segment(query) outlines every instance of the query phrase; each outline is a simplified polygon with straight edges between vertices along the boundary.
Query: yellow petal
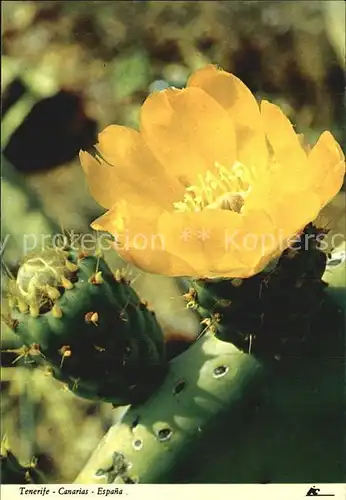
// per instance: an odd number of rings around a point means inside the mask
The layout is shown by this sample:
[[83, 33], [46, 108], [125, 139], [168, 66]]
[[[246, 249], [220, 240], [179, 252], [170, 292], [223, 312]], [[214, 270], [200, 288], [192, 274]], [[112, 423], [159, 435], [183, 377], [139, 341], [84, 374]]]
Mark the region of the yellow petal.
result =
[[101, 154], [96, 159], [86, 152], [80, 152], [80, 160], [86, 175], [88, 185], [92, 195], [101, 206], [109, 208], [120, 198], [125, 197], [129, 191], [137, 191], [140, 184], [144, 204], [146, 199], [154, 199], [166, 206], [171, 206], [173, 202], [180, 199], [184, 190], [174, 177], [167, 175], [161, 165], [153, 155], [138, 132], [129, 128], [113, 125], [108, 127], [99, 134], [96, 150]]
[[[261, 271], [273, 257], [282, 252], [288, 245], [288, 238], [295, 234], [314, 218], [319, 209], [319, 199], [313, 192], [304, 197], [299, 193], [294, 200], [294, 210], [287, 204], [288, 198], [272, 205], [267, 210], [250, 211], [243, 215], [223, 210], [209, 210], [193, 213], [182, 213], [162, 211], [161, 207], [152, 205], [140, 211], [140, 196], [136, 203], [134, 199], [130, 203], [122, 202], [93, 223], [92, 227], [97, 230], [103, 230], [112, 234], [117, 240], [116, 249], [123, 258], [145, 271], [170, 276], [197, 276], [201, 278], [226, 277], [244, 278], [249, 277]], [[274, 208], [274, 216], [270, 212], [270, 208]]]
[[246, 85], [234, 75], [222, 70], [213, 65], [208, 65], [194, 73], [188, 80], [188, 87], [197, 87], [202, 89], [212, 97], [227, 111], [234, 121], [236, 133], [237, 149], [238, 160], [244, 164], [250, 166], [255, 166], [257, 171], [265, 169], [267, 165], [268, 153], [262, 121], [259, 108], [255, 98]]
[[80, 151], [79, 156], [81, 164], [85, 173], [89, 189], [92, 196], [99, 204], [105, 208], [109, 208], [115, 202], [115, 190], [112, 188], [117, 181], [117, 177], [115, 169], [106, 165], [103, 161], [97, 160], [90, 154], [84, 151]]
[[[91, 227], [96, 230], [100, 230], [107, 231], [114, 236], [125, 233], [133, 223], [137, 213], [137, 218], [142, 216], [147, 217], [151, 216], [152, 212], [156, 215], [156, 206], [149, 205], [145, 206], [143, 204], [143, 198], [140, 193], [133, 190], [126, 192], [128, 196], [121, 198], [115, 202], [110, 210], [93, 222], [92, 222]], [[163, 210], [160, 206], [161, 212]]]
[[141, 132], [150, 148], [169, 173], [174, 175], [186, 186], [195, 184], [199, 174], [204, 175], [206, 171], [213, 168], [216, 161], [227, 167], [231, 167], [236, 160], [235, 137], [233, 122], [225, 110], [213, 99], [201, 89], [192, 87], [183, 90], [169, 89], [151, 94], [143, 104], [140, 118]]
[[154, 248], [147, 252], [137, 248], [132, 247], [127, 250], [119, 250], [115, 245], [115, 249], [124, 260], [131, 263], [143, 271], [154, 274], [159, 274], [170, 277], [195, 276], [196, 272], [195, 266], [192, 265], [186, 260], [184, 255], [174, 255], [164, 250], [158, 248]]
[[343, 182], [345, 174], [345, 157], [339, 145], [329, 131], [325, 131], [312, 149], [308, 157], [309, 164], [312, 174], [312, 188], [317, 191], [321, 198], [321, 202], [322, 206], [328, 203], [339, 191]]
[[224, 210], [209, 210], [193, 213], [182, 213], [162, 211], [161, 207], [153, 205], [140, 210], [140, 196], [137, 202], [133, 199], [130, 203], [122, 202], [93, 223], [92, 227], [97, 230], [103, 230], [112, 234], [117, 240], [116, 250], [122, 257], [145, 271], [170, 276], [197, 276], [206, 278], [221, 277], [233, 277], [246, 278], [261, 271], [274, 255], [286, 248], [286, 238], [296, 233], [310, 221], [315, 213], [307, 212], [301, 213], [301, 207], [295, 206], [299, 216], [294, 218], [284, 203], [275, 207], [276, 213], [274, 219], [263, 210], [247, 212], [245, 216]]
[[232, 270], [237, 275], [245, 267], [244, 263], [240, 259], [240, 254], [237, 248], [227, 248], [227, 230], [235, 229], [239, 224], [240, 216], [228, 211], [206, 211], [195, 213], [183, 213], [162, 211], [160, 207], [152, 206], [140, 212], [136, 211], [137, 207], [132, 203], [125, 207], [119, 206], [110, 210], [92, 224], [93, 229], [107, 231], [115, 237], [117, 242], [115, 248], [122, 257], [145, 271], [170, 276], [192, 276], [207, 277], [222, 276], [218, 271], [218, 262], [227, 255], [228, 261], [228, 270]]
[[[273, 237], [279, 247], [280, 252], [284, 251], [288, 246], [287, 239], [291, 238], [306, 226], [310, 222], [316, 218], [321, 208], [321, 198], [312, 188], [305, 190], [287, 191], [285, 185], [281, 181], [279, 171], [267, 176], [263, 183], [258, 184], [250, 195], [246, 200], [243, 211], [245, 218], [248, 212], [263, 210], [271, 220], [273, 225]], [[253, 227], [256, 227], [256, 222]]]
[[[195, 266], [185, 259], [185, 254], [178, 255], [172, 254], [172, 248], [168, 248], [167, 241], [167, 233], [173, 229], [159, 223], [159, 219], [163, 216], [161, 207], [155, 206], [151, 207], [136, 213], [136, 207], [132, 204], [128, 204], [127, 207], [119, 207], [111, 209], [102, 216], [93, 222], [92, 226], [95, 230], [106, 231], [115, 237], [116, 241], [113, 246], [119, 255], [128, 262], [149, 273], [161, 274], [169, 276], [193, 276], [196, 272]], [[179, 234], [174, 236], [179, 238]], [[121, 219], [124, 214], [125, 218]]]
[[[277, 244], [275, 238], [273, 224], [271, 218], [262, 210], [257, 211], [252, 211], [242, 216], [242, 224], [236, 232], [228, 231], [227, 246], [228, 253], [218, 262], [218, 271], [227, 276], [237, 277], [241, 278], [251, 276], [254, 268], [258, 267], [258, 264], [262, 261], [264, 256], [271, 255]], [[232, 251], [238, 251], [239, 259], [244, 268], [238, 270], [241, 271], [236, 275], [232, 270], [230, 265], [227, 270], [228, 261], [232, 256]]]
[[300, 189], [308, 189], [311, 179], [308, 167], [307, 156], [301, 145], [299, 138], [290, 122], [279, 107], [266, 101], [261, 101], [261, 113], [267, 138], [273, 150], [275, 158], [282, 169], [282, 178], [281, 182], [285, 185], [287, 190], [295, 190], [299, 182]]
[[237, 214], [233, 212], [221, 210], [204, 210], [204, 211], [193, 213], [167, 213], [162, 216], [159, 223], [160, 232], [164, 232], [167, 227], [165, 238], [168, 251], [173, 254], [184, 256], [190, 267], [193, 267], [195, 276], [204, 277], [210, 277], [214, 275], [214, 271], [218, 272], [217, 266], [219, 261], [227, 254], [229, 255], [229, 265], [235, 270], [243, 267], [238, 250], [234, 249], [230, 252], [226, 245], [227, 230], [234, 231], [241, 222], [241, 217]]
[[[318, 215], [321, 208], [321, 202], [320, 198], [315, 192], [311, 191], [304, 192], [298, 191], [300, 192], [292, 193], [283, 199], [273, 201], [270, 210], [271, 215], [275, 224], [276, 232], [281, 243], [285, 242], [289, 237], [293, 236], [304, 228], [309, 223], [313, 221]], [[282, 252], [285, 248], [281, 248]]]

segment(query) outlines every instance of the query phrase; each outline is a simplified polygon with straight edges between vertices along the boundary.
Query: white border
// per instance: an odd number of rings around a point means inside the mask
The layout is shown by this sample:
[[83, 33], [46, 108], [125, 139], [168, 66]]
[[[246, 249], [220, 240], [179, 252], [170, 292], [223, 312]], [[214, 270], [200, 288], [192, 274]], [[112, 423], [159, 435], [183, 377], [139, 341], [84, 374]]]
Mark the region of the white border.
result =
[[[185, 485], [123, 485], [119, 484], [99, 485], [55, 484], [20, 486], [22, 485], [1, 485], [1, 500], [22, 500], [30, 498], [37, 498], [69, 500], [80, 498], [91, 500], [111, 499], [128, 497], [134, 500], [163, 500], [190, 499], [195, 496], [200, 500], [214, 498], [218, 499], [245, 500], [287, 500], [309, 498], [329, 498], [333, 500], [346, 500], [346, 484], [300, 484], [232, 485], [221, 484]], [[311, 487], [318, 489], [315, 495], [306, 495]]]

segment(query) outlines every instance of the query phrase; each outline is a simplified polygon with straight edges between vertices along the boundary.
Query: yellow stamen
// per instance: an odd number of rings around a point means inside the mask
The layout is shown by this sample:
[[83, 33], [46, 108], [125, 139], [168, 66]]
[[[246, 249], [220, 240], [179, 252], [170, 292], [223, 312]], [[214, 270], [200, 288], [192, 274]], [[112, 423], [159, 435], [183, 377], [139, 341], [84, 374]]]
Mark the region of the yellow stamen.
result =
[[254, 180], [253, 172], [238, 161], [230, 169], [216, 161], [214, 164], [214, 171], [208, 170], [204, 176], [198, 174], [198, 184], [187, 187], [182, 201], [178, 201], [173, 204], [176, 211], [183, 212], [197, 212], [206, 209], [220, 209], [229, 210], [240, 213], [244, 204], [244, 200], [249, 191]]

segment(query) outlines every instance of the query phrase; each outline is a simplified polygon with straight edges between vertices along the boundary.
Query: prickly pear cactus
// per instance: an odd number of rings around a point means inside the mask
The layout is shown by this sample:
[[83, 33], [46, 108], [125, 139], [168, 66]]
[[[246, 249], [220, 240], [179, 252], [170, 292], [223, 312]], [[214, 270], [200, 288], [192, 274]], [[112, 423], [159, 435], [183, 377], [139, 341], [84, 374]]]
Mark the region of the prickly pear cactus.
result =
[[[266, 371], [263, 365], [253, 357], [240, 351], [233, 344], [216, 339], [212, 333], [208, 332], [183, 353], [171, 360], [169, 374], [160, 388], [145, 404], [130, 408], [120, 422], [111, 428], [75, 481], [77, 484], [138, 483], [166, 483], [172, 480], [175, 468], [194, 453], [194, 448], [197, 442], [209, 433], [215, 424], [225, 417], [229, 420], [231, 415], [238, 415], [259, 390], [266, 378]], [[242, 424], [236, 416], [232, 424], [240, 431]], [[118, 467], [121, 458], [122, 467]]]
[[326, 297], [324, 291], [327, 284], [321, 279], [326, 267], [327, 255], [319, 248], [325, 232], [310, 224], [304, 230], [294, 246], [284, 251], [278, 259], [270, 267], [250, 278], [244, 279], [204, 280], [183, 280], [186, 292], [184, 296], [189, 307], [195, 310], [203, 319], [205, 325], [211, 327], [218, 338], [232, 342], [243, 350], [264, 356], [280, 358], [282, 355], [289, 356], [298, 352], [301, 354], [316, 317], [316, 312], [324, 302]]
[[[199, 455], [201, 450], [211, 449], [215, 438], [220, 443], [228, 442], [222, 453], [225, 458], [217, 481], [224, 482], [236, 481], [232, 471], [237, 454], [242, 455], [249, 431], [249, 414], [255, 414], [265, 400], [269, 409], [265, 416], [262, 431], [271, 435], [273, 424], [270, 410], [273, 399], [278, 408], [289, 402], [290, 379], [304, 372], [300, 380], [304, 400], [317, 392], [309, 387], [308, 372], [315, 368], [312, 382], [319, 386], [320, 380], [315, 376], [327, 360], [338, 360], [341, 311], [329, 298], [326, 290], [335, 288], [326, 274], [339, 275], [337, 268], [340, 259], [326, 270], [327, 256], [318, 248], [317, 229], [309, 225], [303, 233], [312, 235], [308, 246], [285, 252], [269, 271], [241, 282], [225, 280], [221, 282], [204, 283], [189, 282], [190, 288], [186, 295], [187, 305], [197, 311], [201, 318], [201, 336], [187, 351], [170, 361], [169, 373], [159, 390], [142, 405], [130, 408], [120, 422], [112, 427], [77, 478], [75, 483], [149, 483], [186, 482], [185, 467], [191, 471], [190, 463], [197, 464], [193, 482], [208, 482], [211, 455], [213, 456], [214, 470], [218, 470], [220, 450]], [[275, 466], [280, 462], [276, 447], [268, 467], [273, 478], [279, 477], [286, 469]], [[259, 341], [254, 340], [256, 355], [250, 352], [246, 336], [247, 320], [249, 331], [257, 333]], [[257, 482], [261, 479], [254, 466], [246, 481]], [[265, 331], [259, 328], [262, 323], [255, 323], [264, 313], [269, 315]], [[264, 284], [270, 290], [261, 297], [260, 291], [264, 278], [272, 280]], [[301, 476], [310, 475], [309, 464], [301, 464]], [[273, 380], [277, 382], [278, 395], [269, 395]], [[251, 462], [252, 444], [247, 449], [246, 461]], [[307, 355], [287, 356], [287, 353], [304, 352], [304, 347]], [[282, 354], [281, 362], [270, 363], [273, 356], [279, 361], [277, 353]], [[263, 446], [256, 461], [263, 460]], [[289, 457], [297, 460], [299, 449]], [[279, 388], [286, 384], [286, 391], [282, 395]], [[278, 418], [279, 433], [283, 436], [281, 423]], [[241, 345], [241, 350], [234, 345], [233, 338]], [[338, 377], [338, 371], [334, 370], [331, 376]], [[312, 442], [316, 437], [314, 429], [311, 435]], [[339, 381], [334, 377], [333, 385]], [[328, 333], [326, 344], [326, 324]]]
[[54, 377], [66, 383], [73, 392], [82, 397], [107, 401], [116, 404], [127, 404], [142, 401], [160, 384], [166, 373], [167, 367], [163, 335], [154, 314], [139, 298], [120, 273], [113, 274], [103, 260], [71, 249], [47, 249], [42, 252], [27, 257], [19, 269], [17, 278], [9, 284], [9, 302], [11, 310], [11, 327], [20, 338], [38, 363], [48, 367]]

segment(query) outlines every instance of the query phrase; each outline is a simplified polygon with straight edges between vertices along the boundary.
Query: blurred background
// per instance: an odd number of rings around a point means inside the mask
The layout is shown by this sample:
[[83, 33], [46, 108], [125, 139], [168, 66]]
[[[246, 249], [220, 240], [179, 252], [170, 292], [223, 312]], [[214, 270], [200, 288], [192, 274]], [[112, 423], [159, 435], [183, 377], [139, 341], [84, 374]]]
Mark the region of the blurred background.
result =
[[[260, 99], [265, 98], [280, 105], [301, 133], [313, 144], [323, 130], [330, 129], [345, 150], [345, 6], [343, 1], [169, 1], [57, 1], [8, 1], [2, 2], [2, 229], [1, 247], [3, 283], [9, 273], [15, 273], [23, 254], [23, 234], [51, 234], [55, 232], [90, 233], [89, 223], [102, 212], [88, 193], [78, 159], [78, 150], [87, 148], [96, 142], [97, 132], [112, 123], [136, 127], [140, 106], [150, 92], [170, 86], [183, 87], [190, 73], [208, 63], [217, 64], [241, 78]], [[8, 435], [11, 447], [23, 462], [35, 456], [50, 482], [69, 483], [74, 479], [108, 427], [120, 415], [110, 405], [88, 402], [69, 393], [59, 384], [13, 352], [4, 352], [3, 357], [1, 410], [4, 430]], [[184, 329], [187, 335], [194, 336], [197, 330], [195, 321], [183, 307], [174, 282], [165, 278], [147, 275], [125, 266], [137, 292], [154, 305], [166, 331]], [[345, 235], [345, 194], [343, 190], [322, 213], [319, 223], [330, 228], [333, 234]], [[2, 349], [16, 349], [16, 341], [3, 324]], [[113, 268], [124, 265], [113, 252], [105, 256]], [[160, 287], [160, 298], [155, 292]]]

